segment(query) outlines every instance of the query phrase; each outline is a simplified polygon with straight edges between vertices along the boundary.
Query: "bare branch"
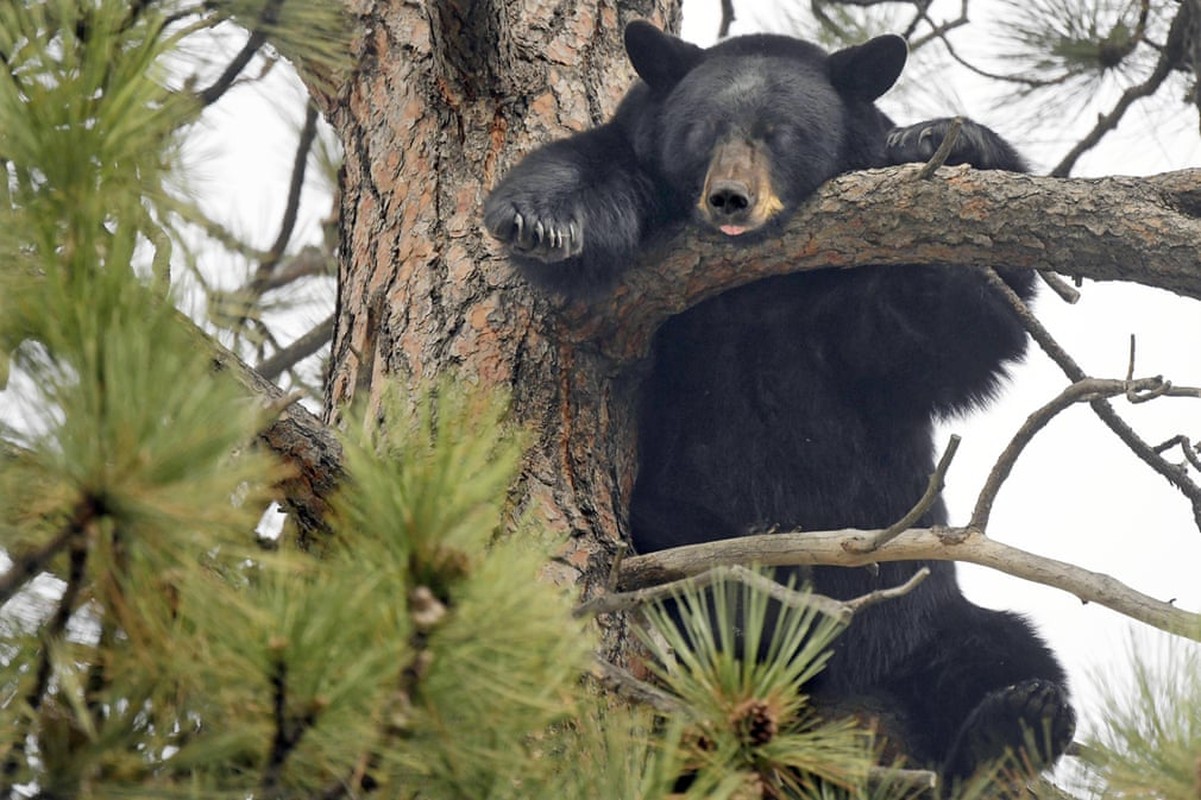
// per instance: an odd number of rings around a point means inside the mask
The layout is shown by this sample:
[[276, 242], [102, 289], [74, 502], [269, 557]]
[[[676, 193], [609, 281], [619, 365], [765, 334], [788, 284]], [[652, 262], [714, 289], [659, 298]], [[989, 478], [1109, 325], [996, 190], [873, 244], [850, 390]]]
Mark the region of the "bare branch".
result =
[[1162, 379], [1150, 378], [1137, 381], [1129, 380], [1109, 380], [1086, 378], [1073, 383], [1051, 401], [1031, 414], [1013, 437], [993, 467], [978, 498], [968, 526], [982, 532], [986, 530], [993, 503], [1002, 485], [1009, 475], [1020, 454], [1038, 432], [1044, 428], [1057, 414], [1078, 402], [1089, 402], [1096, 399], [1128, 394], [1135, 388], [1148, 389], [1164, 385]]
[[619, 586], [629, 591], [698, 574], [715, 566], [753, 563], [765, 566], [835, 566], [858, 567], [875, 562], [951, 560], [977, 564], [1074, 594], [1085, 602], [1094, 602], [1157, 628], [1201, 642], [1201, 614], [1188, 612], [1134, 590], [1110, 576], [1086, 570], [1076, 565], [1036, 555], [996, 541], [971, 528], [938, 528], [909, 530], [869, 554], [856, 552], [848, 545], [876, 532], [856, 530], [790, 532], [742, 537], [680, 547], [625, 559]]
[[[317, 246], [310, 245], [302, 248], [294, 255], [283, 259], [259, 285], [261, 292], [265, 293], [285, 287], [298, 280], [309, 277], [334, 275], [336, 270], [336, 260], [330, 252]], [[263, 254], [260, 258], [267, 258]]]
[[279, 232], [267, 255], [260, 264], [251, 285], [256, 292], [261, 293], [264, 284], [278, 265], [292, 236], [298, 214], [301, 193], [303, 188], [309, 154], [317, 135], [317, 123], [319, 115], [316, 105], [310, 101], [306, 107], [305, 119], [296, 148], [284, 215]]
[[874, 766], [869, 769], [869, 783], [882, 784], [892, 787], [915, 791], [935, 789], [938, 785], [938, 777], [935, 772], [924, 770], [911, 770]]
[[[1165, 459], [1137, 434], [1117, 413], [1106, 399], [1093, 399], [1089, 405], [1097, 415], [1128, 447], [1137, 457], [1166, 479], [1190, 500], [1197, 525], [1201, 529], [1201, 488], [1189, 478], [1185, 471]], [[988, 268], [985, 273], [989, 282], [1006, 300], [1017, 315], [1030, 335], [1072, 381], [1078, 382], [1088, 379], [1083, 370], [1058, 343], [1038, 320], [1022, 300], [994, 270]]]
[[736, 19], [733, 4], [733, 0], [720, 0], [720, 4], [721, 14], [718, 33], [718, 39], [725, 39], [729, 34], [729, 30], [732, 23]]
[[335, 316], [331, 315], [312, 329], [296, 339], [288, 346], [278, 350], [258, 364], [257, 369], [260, 375], [268, 380], [274, 381], [287, 369], [316, 352], [329, 341], [332, 336]]
[[944, 486], [946, 473], [953, 459], [961, 440], [958, 435], [952, 435], [943, 454], [934, 471], [929, 477], [926, 489], [922, 496], [912, 509], [899, 520], [878, 534], [852, 546], [861, 549], [857, 552], [870, 553], [901, 533], [913, 527], [937, 500]]
[[718, 566], [693, 576], [623, 593], [611, 593], [595, 598], [576, 607], [573, 611], [573, 617], [580, 618], [627, 610], [675, 596], [684, 591], [699, 590], [722, 580], [732, 580], [762, 592], [782, 604], [795, 608], [812, 608], [844, 625], [849, 623], [855, 614], [864, 608], [908, 594], [930, 575], [928, 567], [919, 568], [904, 584], [874, 591], [847, 601], [841, 601], [808, 591], [792, 589], [767, 576], [739, 564], [725, 566]]
[[256, 26], [251, 32], [243, 47], [215, 82], [197, 95], [202, 105], [207, 106], [217, 101], [233, 84], [242, 71], [267, 40], [266, 28], [277, 22], [279, 12], [285, 0], [267, 0], [260, 12]]
[[627, 610], [675, 596], [684, 591], [703, 589], [721, 580], [731, 580], [763, 592], [784, 605], [796, 608], [812, 608], [844, 624], [850, 621], [853, 611], [847, 604], [822, 595], [791, 589], [768, 577], [740, 564], [715, 567], [686, 578], [628, 592], [602, 595], [575, 607], [573, 617], [580, 618]]
[[955, 116], [942, 141], [930, 158], [919, 170], [916, 177], [921, 180], [928, 180], [933, 176], [937, 169], [943, 166], [950, 155], [962, 129], [965, 117]]
[[929, 3], [919, 5], [918, 13], [904, 34], [907, 39], [915, 32], [919, 22], [924, 21], [930, 25], [932, 30], [920, 37], [909, 40], [910, 50], [915, 51], [937, 39], [946, 42], [946, 35], [951, 31], [969, 23], [968, 12], [968, 0], [961, 0], [960, 12], [958, 17], [942, 23], [935, 23], [928, 13]]
[[856, 613], [865, 608], [888, 600], [897, 598], [909, 593], [914, 589], [930, 575], [930, 569], [924, 566], [919, 569], [904, 583], [895, 587], [877, 590], [865, 595], [846, 601], [845, 605], [849, 607], [852, 613]]
[[625, 542], [617, 542], [613, 559], [610, 565], [609, 575], [605, 585], [607, 592], [613, 592], [616, 587], [621, 564], [629, 550], [629, 545]]
[[1162, 443], [1152, 448], [1157, 454], [1161, 454], [1174, 447], [1179, 446], [1188, 464], [1192, 465], [1194, 469], [1201, 471], [1201, 457], [1199, 457], [1197, 447], [1192, 444], [1188, 437], [1181, 435], [1177, 435]]
[[1074, 304], [1079, 301], [1081, 295], [1079, 291], [1066, 282], [1056, 274], [1048, 270], [1039, 270], [1039, 274], [1047, 286], [1059, 296], [1061, 300], [1070, 304]]
[[[1052, 80], [1046, 80], [1028, 76], [998, 73], [986, 70], [975, 65], [960, 55], [947, 37], [939, 34], [938, 38], [946, 49], [951, 58], [966, 69], [975, 74], [997, 82], [1015, 84], [1030, 88], [1041, 88], [1055, 85], [1064, 82], [1066, 76]], [[962, 15], [966, 18], [966, 9]]]

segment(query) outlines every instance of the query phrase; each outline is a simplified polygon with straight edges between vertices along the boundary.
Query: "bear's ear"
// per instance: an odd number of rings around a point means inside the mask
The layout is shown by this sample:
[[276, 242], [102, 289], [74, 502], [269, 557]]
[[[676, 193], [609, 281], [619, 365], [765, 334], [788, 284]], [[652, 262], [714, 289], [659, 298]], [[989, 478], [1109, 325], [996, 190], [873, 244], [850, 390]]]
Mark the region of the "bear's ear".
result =
[[884, 35], [872, 39], [865, 43], [840, 50], [830, 55], [827, 63], [831, 82], [838, 92], [849, 99], [872, 101], [884, 94], [897, 80], [906, 62], [908, 50], [906, 41], [898, 35]]
[[625, 47], [629, 58], [638, 75], [657, 93], [667, 93], [702, 59], [703, 49], [660, 30], [650, 23], [642, 20], [636, 20], [627, 25], [624, 34]]

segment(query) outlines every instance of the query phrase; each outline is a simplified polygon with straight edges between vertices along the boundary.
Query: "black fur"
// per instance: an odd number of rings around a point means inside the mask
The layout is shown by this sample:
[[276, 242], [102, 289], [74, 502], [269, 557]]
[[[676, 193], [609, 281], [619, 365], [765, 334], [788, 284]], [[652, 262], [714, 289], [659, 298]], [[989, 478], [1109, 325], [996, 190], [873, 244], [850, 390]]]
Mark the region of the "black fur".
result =
[[[630, 507], [631, 536], [641, 552], [773, 529], [881, 528], [899, 519], [921, 495], [933, 466], [932, 425], [939, 416], [978, 406], [993, 397], [1008, 361], [1022, 357], [1027, 341], [1019, 323], [977, 272], [963, 269], [912, 266], [812, 272], [762, 281], [711, 299], [664, 323], [657, 336], [640, 412], [639, 471]], [[767, 178], [779, 208], [730, 239], [734, 247], [767, 236], [824, 181], [846, 171], [926, 159], [943, 139], [947, 119], [897, 129], [873, 103], [898, 77], [907, 55], [899, 37], [885, 37], [829, 55], [811, 43], [768, 34], [733, 38], [704, 51], [639, 22], [626, 29], [627, 51], [641, 77], [608, 124], [537, 150], [514, 168], [487, 200], [485, 222], [529, 279], [554, 291], [583, 295], [602, 290], [633, 263], [645, 238], [691, 216], [716, 226], [702, 195], [715, 155], [734, 141], [747, 153], [765, 153]], [[914, 734], [907, 744], [913, 762], [942, 769], [951, 782], [967, 777], [983, 762], [1022, 745], [1024, 728], [1051, 732], [1036, 740], [1035, 762], [1049, 763], [1067, 747], [1074, 723], [1063, 670], [1026, 621], [1016, 615], [979, 608], [962, 597], [951, 562], [931, 562], [931, 576], [915, 593], [864, 611], [838, 641], [834, 660], [810, 691], [835, 697], [875, 692], [895, 699]], [[820, 593], [843, 599], [903, 583], [921, 564], [885, 563], [878, 570], [818, 568], [806, 575]], [[987, 128], [967, 121], [948, 161], [984, 168], [1025, 170], [1014, 148]], [[1024, 298], [1034, 293], [1029, 272], [1001, 270], [1006, 281]], [[926, 526], [947, 522], [941, 501], [919, 523]]]

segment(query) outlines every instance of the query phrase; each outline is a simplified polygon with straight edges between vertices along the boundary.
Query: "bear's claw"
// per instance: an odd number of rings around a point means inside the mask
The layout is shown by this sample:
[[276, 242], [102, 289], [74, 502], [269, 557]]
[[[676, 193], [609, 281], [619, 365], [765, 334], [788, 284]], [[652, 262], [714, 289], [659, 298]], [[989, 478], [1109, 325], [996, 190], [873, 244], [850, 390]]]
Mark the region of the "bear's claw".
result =
[[524, 211], [511, 204], [505, 212], [489, 214], [486, 222], [489, 232], [516, 254], [548, 263], [562, 261], [580, 254], [583, 248], [580, 222], [573, 218], [561, 220], [529, 210]]
[[[952, 117], [923, 122], [908, 126], [894, 128], [886, 135], [885, 146], [890, 161], [896, 164], [928, 161], [943, 142], [954, 123]], [[1007, 147], [995, 133], [980, 124], [964, 119], [946, 161], [947, 165], [966, 164], [985, 169], [1004, 165], [1008, 162]]]

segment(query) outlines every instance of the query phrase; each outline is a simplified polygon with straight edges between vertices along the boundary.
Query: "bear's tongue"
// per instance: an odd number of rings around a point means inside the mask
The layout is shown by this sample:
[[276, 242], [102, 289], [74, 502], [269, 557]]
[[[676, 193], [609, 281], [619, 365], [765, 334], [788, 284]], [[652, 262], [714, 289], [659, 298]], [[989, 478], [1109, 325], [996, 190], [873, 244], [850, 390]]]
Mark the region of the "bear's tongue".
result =
[[719, 229], [725, 234], [731, 236], [737, 236], [743, 234], [746, 230], [746, 228], [742, 226], [732, 225], [722, 225]]

